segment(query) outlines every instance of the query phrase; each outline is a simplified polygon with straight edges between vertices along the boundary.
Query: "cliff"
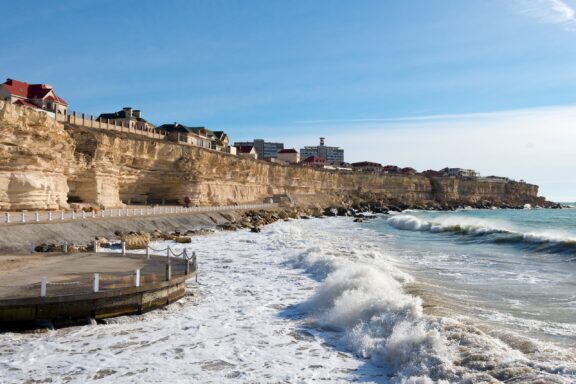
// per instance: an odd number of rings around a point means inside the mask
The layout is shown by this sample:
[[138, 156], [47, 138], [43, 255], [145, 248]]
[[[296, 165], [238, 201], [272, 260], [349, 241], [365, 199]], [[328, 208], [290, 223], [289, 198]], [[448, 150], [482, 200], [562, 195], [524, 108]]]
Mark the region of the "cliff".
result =
[[369, 173], [328, 171], [302, 167], [291, 167], [243, 158], [195, 147], [180, 145], [162, 140], [142, 137], [131, 133], [84, 128], [57, 122], [43, 113], [11, 105], [0, 101], [0, 209], [51, 209], [66, 208], [70, 202], [82, 202], [112, 207], [127, 203], [182, 202], [186, 195], [199, 205], [231, 204], [260, 201], [274, 195], [290, 195], [298, 204], [322, 206], [351, 204], [362, 201], [393, 201], [409, 205], [426, 203], [493, 204], [545, 204], [545, 199], [537, 197], [538, 186], [514, 182], [498, 183], [448, 178], [430, 178], [420, 175], [389, 175]]

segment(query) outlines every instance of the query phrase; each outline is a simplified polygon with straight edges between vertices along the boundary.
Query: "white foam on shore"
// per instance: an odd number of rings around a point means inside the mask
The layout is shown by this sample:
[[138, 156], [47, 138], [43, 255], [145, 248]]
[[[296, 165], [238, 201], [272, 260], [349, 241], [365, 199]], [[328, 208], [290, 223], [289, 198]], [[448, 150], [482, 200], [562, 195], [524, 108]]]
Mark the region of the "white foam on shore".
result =
[[372, 232], [350, 224], [350, 219], [334, 218], [275, 223], [258, 234], [246, 232], [226, 233], [194, 238], [192, 245], [174, 244], [175, 248], [188, 248], [197, 252], [200, 266], [199, 286], [190, 281], [189, 286], [197, 294], [163, 310], [127, 319], [120, 319], [109, 325], [63, 329], [39, 335], [0, 334], [0, 347], [2, 379], [8, 382], [23, 382], [29, 378], [80, 383], [103, 377], [100, 382], [128, 383], [187, 382], [218, 383], [288, 382], [313, 382], [346, 383], [352, 381], [383, 383], [420, 383], [479, 382], [483, 379], [535, 378], [561, 383], [574, 379], [576, 362], [549, 356], [542, 357], [533, 349], [525, 352], [486, 334], [464, 319], [438, 318], [424, 315], [422, 299], [405, 293], [403, 285], [412, 281], [412, 277], [394, 267], [391, 258], [376, 244], [370, 242]]

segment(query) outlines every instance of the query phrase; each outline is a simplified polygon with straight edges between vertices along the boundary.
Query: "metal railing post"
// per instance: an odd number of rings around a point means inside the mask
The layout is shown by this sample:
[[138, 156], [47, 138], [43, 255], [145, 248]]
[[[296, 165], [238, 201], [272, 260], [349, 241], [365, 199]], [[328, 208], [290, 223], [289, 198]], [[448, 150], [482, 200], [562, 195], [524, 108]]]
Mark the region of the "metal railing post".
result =
[[24, 210], [21, 214], [21, 222], [24, 223], [26, 222], [26, 218]]
[[126, 254], [126, 244], [125, 240], [122, 240], [121, 243], [121, 252], [122, 256], [125, 256]]
[[35, 212], [35, 221], [38, 222], [39, 222], [39, 212]]
[[52, 212], [48, 212], [48, 221], [52, 221]]
[[172, 264], [168, 263], [166, 265], [166, 280], [169, 281], [171, 280], [171, 265]]
[[135, 271], [135, 275], [134, 282], [135, 287], [140, 287], [140, 281], [141, 277], [140, 273], [140, 269], [136, 269]]
[[99, 273], [94, 273], [93, 286], [93, 292], [95, 293], [99, 292]]
[[46, 297], [47, 289], [47, 279], [46, 277], [42, 277], [41, 280], [41, 286], [40, 293], [40, 297]]

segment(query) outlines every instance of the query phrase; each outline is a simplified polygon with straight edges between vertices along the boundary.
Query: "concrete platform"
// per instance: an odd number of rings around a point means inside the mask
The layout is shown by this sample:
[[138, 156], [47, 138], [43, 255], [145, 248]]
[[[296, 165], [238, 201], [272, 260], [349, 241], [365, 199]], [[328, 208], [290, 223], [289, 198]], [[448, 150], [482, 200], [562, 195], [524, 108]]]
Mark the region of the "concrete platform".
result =
[[[147, 260], [145, 255], [131, 254], [123, 256], [117, 253], [86, 253], [64, 254], [36, 253], [38, 254], [0, 256], [0, 323], [29, 322], [46, 320], [53, 321], [71, 321], [78, 319], [94, 318], [98, 319], [123, 315], [142, 313], [168, 304], [179, 299], [185, 295], [185, 281], [195, 275], [196, 271], [182, 259], [172, 258], [170, 264], [170, 277], [167, 273], [167, 256], [152, 256]], [[42, 298], [40, 282], [43, 277], [47, 278], [46, 293]], [[94, 292], [94, 272], [99, 273], [99, 292]], [[140, 269], [140, 286], [135, 286], [136, 269]]]

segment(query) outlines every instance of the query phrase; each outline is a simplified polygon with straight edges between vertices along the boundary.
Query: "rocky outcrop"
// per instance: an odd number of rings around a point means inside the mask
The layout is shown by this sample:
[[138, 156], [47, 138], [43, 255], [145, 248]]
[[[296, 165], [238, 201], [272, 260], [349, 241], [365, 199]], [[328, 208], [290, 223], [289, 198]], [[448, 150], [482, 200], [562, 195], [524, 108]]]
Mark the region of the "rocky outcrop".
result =
[[45, 113], [36, 112], [30, 109], [16, 107], [0, 100], [0, 209], [57, 209], [67, 205], [68, 195], [67, 175], [70, 166], [75, 164], [74, 151], [74, 141], [64, 129]]
[[367, 201], [412, 205], [424, 203], [448, 204], [453, 203], [463, 204], [496, 203], [545, 205], [544, 199], [537, 197], [538, 186], [513, 182], [497, 183], [445, 178], [431, 178], [421, 175], [386, 175], [370, 173], [343, 172], [286, 166], [229, 155], [196, 147], [180, 145], [159, 139], [152, 139], [124, 132], [99, 130], [58, 123], [44, 113], [14, 106], [0, 101], [0, 209], [53, 209], [64, 208], [74, 201], [107, 207], [115, 207], [127, 203], [150, 202], [182, 203], [187, 196], [197, 205], [215, 205], [256, 202], [275, 195], [286, 195], [301, 206], [348, 206]]

